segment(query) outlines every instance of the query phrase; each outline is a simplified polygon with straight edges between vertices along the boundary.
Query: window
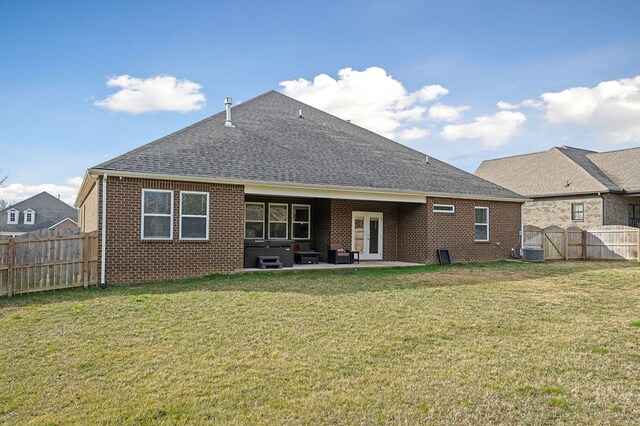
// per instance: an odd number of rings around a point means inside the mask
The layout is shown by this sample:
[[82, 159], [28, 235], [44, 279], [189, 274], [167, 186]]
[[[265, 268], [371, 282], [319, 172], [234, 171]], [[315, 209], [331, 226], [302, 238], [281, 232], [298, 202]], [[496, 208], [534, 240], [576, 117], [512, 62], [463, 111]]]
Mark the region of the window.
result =
[[489, 207], [475, 207], [475, 241], [489, 241]]
[[431, 211], [438, 213], [454, 213], [455, 211], [455, 207], [454, 205], [434, 204], [433, 206], [433, 210]]
[[9, 209], [7, 213], [7, 224], [18, 224], [18, 221], [19, 211], [15, 209]]
[[572, 203], [571, 206], [571, 216], [573, 221], [584, 221], [584, 204], [582, 203]]
[[27, 209], [24, 213], [24, 224], [34, 224], [35, 222], [35, 211], [34, 211], [31, 209]]
[[169, 240], [173, 238], [173, 191], [167, 190], [160, 190], [142, 189], [142, 239]]
[[180, 239], [185, 240], [207, 240], [209, 237], [209, 193], [205, 192], [198, 192], [180, 191]]
[[264, 231], [265, 207], [263, 203], [245, 203], [245, 238], [250, 239], [264, 239]]
[[288, 234], [288, 204], [275, 204], [269, 203], [269, 239], [286, 239]]
[[628, 209], [629, 207], [629, 221], [628, 225], [634, 227], [640, 227], [640, 204], [629, 204]]
[[297, 205], [293, 204], [292, 207], [292, 239], [306, 240], [310, 239], [310, 205]]

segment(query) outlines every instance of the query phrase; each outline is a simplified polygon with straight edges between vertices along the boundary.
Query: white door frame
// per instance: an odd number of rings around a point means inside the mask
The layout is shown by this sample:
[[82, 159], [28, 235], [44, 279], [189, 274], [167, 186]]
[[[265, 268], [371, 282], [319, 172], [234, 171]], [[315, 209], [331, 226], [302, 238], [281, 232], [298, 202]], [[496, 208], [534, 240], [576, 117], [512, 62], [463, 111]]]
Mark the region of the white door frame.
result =
[[[352, 250], [355, 250], [355, 218], [364, 218], [364, 250], [360, 254], [360, 259], [365, 260], [382, 260], [383, 256], [383, 213], [379, 212], [370, 212], [352, 211], [352, 242], [351, 246]], [[370, 219], [378, 219], [379, 226], [378, 239], [378, 253], [372, 254], [369, 253], [370, 245]]]

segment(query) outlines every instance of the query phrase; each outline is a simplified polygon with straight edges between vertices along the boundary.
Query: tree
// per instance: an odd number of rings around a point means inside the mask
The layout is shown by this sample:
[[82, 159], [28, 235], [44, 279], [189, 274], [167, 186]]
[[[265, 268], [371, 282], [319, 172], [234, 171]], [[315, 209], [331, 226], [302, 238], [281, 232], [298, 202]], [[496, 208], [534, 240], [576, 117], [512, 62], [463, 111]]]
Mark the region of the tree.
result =
[[2, 199], [0, 199], [0, 210], [4, 210], [6, 208], [10, 205], [6, 200]]

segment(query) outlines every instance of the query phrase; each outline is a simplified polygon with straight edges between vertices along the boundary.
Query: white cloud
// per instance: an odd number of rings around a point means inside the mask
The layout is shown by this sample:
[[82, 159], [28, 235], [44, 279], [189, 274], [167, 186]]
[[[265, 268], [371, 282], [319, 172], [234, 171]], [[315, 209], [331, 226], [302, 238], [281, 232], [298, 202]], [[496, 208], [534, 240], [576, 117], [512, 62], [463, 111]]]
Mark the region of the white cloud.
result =
[[601, 82], [594, 88], [580, 87], [574, 87], [558, 92], [545, 93], [541, 95], [546, 107], [547, 121], [552, 124], [562, 124], [567, 123], [587, 126], [607, 136], [613, 142], [640, 141], [640, 75], [632, 78]]
[[405, 141], [422, 139], [426, 137], [430, 134], [430, 131], [427, 129], [415, 127], [411, 127], [400, 131], [397, 138], [401, 141]]
[[543, 102], [531, 99], [527, 99], [517, 104], [513, 104], [505, 101], [500, 101], [496, 104], [499, 109], [506, 110], [516, 110], [522, 107], [528, 107], [538, 109], [544, 109], [544, 104]]
[[312, 81], [301, 78], [295, 80], [283, 81], [279, 83], [283, 88], [283, 93], [296, 99], [344, 119], [350, 119], [353, 123], [390, 138], [413, 138], [420, 134], [427, 136], [428, 130], [416, 127], [415, 123], [425, 119], [426, 106], [424, 104], [448, 93], [447, 89], [438, 85], [425, 86], [414, 92], [408, 92], [400, 81], [396, 80], [380, 67], [371, 67], [361, 71], [346, 68], [339, 70], [337, 80], [326, 74], [317, 75]]
[[201, 90], [201, 85], [185, 79], [180, 80], [175, 77], [166, 75], [160, 75], [144, 79], [132, 77], [128, 75], [122, 75], [107, 79], [107, 86], [121, 89], [103, 100], [93, 102], [96, 106], [114, 111], [136, 114], [157, 111], [188, 112], [201, 109], [205, 106], [205, 97]]
[[518, 134], [526, 119], [525, 115], [520, 112], [506, 111], [501, 111], [491, 116], [484, 116], [476, 117], [474, 122], [466, 124], [450, 125], [445, 126], [440, 134], [443, 138], [448, 140], [469, 139], [477, 139], [482, 140], [483, 146], [487, 148], [496, 148], [507, 143], [510, 138]]
[[430, 107], [428, 111], [428, 118], [432, 120], [439, 121], [450, 122], [455, 121], [461, 118], [464, 112], [471, 108], [468, 106], [458, 106], [458, 107], [447, 105], [441, 104], [437, 104]]
[[8, 202], [16, 203], [45, 191], [56, 197], [59, 195], [61, 200], [71, 205], [74, 203], [82, 181], [81, 177], [68, 178], [63, 184], [57, 184], [49, 183], [34, 185], [28, 185], [17, 183], [5, 184], [6, 186], [0, 188], [0, 198]]
[[521, 106], [514, 104], [512, 104], [508, 102], [504, 101], [500, 101], [496, 104], [499, 109], [506, 110], [515, 110], [519, 108]]

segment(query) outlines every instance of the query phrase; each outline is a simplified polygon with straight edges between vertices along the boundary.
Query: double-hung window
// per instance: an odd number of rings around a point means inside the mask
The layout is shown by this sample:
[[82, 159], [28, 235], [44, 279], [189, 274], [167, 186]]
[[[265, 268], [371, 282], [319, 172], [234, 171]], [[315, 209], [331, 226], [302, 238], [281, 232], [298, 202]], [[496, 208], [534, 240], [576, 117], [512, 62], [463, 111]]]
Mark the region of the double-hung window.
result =
[[475, 235], [474, 237], [475, 241], [489, 241], [489, 207], [475, 207]]
[[287, 239], [288, 231], [288, 204], [269, 203], [269, 239]]
[[245, 203], [245, 239], [264, 239], [264, 231], [265, 209], [264, 203]]
[[11, 209], [7, 211], [7, 224], [18, 224], [18, 221], [19, 211], [15, 209]]
[[300, 205], [292, 204], [292, 239], [301, 240], [306, 240], [310, 239], [310, 205]]
[[180, 191], [180, 240], [208, 240], [209, 236], [209, 192], [202, 192]]
[[173, 191], [167, 190], [143, 189], [142, 192], [142, 228], [141, 226], [142, 239], [157, 240], [169, 240], [173, 238]]
[[572, 221], [584, 221], [584, 204], [582, 203], [572, 203], [571, 206], [571, 213]]
[[35, 211], [34, 211], [31, 209], [27, 209], [24, 213], [24, 224], [34, 224], [35, 222]]

